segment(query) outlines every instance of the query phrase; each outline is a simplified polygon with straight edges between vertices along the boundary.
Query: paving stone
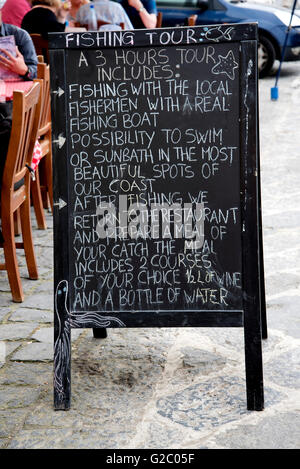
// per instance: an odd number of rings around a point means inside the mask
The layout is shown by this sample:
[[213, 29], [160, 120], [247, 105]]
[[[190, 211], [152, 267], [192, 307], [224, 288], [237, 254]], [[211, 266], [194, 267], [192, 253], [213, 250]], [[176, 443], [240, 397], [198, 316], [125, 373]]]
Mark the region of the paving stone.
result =
[[10, 300], [11, 302], [11, 298], [10, 289], [7, 277], [6, 278], [2, 277], [0, 277], [0, 289], [1, 295], [4, 294], [10, 294], [10, 298], [9, 299], [7, 295], [7, 304], [8, 304]]
[[48, 328], [44, 327], [45, 328], [41, 328], [33, 334], [32, 338], [37, 341], [45, 343], [52, 344], [54, 343], [54, 332], [53, 327]]
[[269, 381], [278, 385], [284, 387], [295, 389], [300, 389], [300, 368], [299, 347], [275, 357], [267, 362], [264, 367], [265, 375]]
[[0, 308], [0, 323], [4, 318], [4, 317], [8, 315], [11, 311], [12, 310], [8, 307], [1, 307], [0, 305], [1, 310]]
[[11, 441], [7, 447], [7, 449], [48, 449], [50, 448], [55, 449], [59, 449], [59, 442], [62, 442], [72, 434], [72, 430], [65, 431], [66, 429], [62, 430], [54, 429], [39, 429], [35, 430], [24, 430], [18, 433], [18, 435], [14, 438]]
[[54, 429], [24, 430], [17, 435], [17, 438], [13, 439], [8, 446], [8, 449], [45, 449], [49, 448], [56, 449], [86, 449], [90, 448], [97, 449], [118, 448], [122, 448], [127, 441], [126, 437], [124, 437], [111, 433], [105, 433], [93, 428], [85, 431], [75, 432], [71, 429], [63, 429], [65, 430]]
[[215, 372], [220, 369], [222, 369], [227, 362], [225, 358], [217, 354], [214, 354], [201, 349], [198, 349], [190, 347], [186, 347], [180, 350], [183, 355], [182, 360], [182, 365], [184, 369], [193, 374], [197, 374], [206, 375], [211, 372]]
[[[290, 336], [299, 339], [300, 337], [299, 317], [300, 303], [300, 297], [293, 295], [284, 294], [281, 296], [267, 301], [268, 307], [269, 305], [268, 312], [269, 324], [275, 329], [281, 330], [281, 331]], [[288, 314], [286, 313], [288, 310]]]
[[[49, 228], [45, 234], [40, 236], [36, 239], [35, 247], [36, 246], [44, 248], [41, 252], [45, 252], [45, 248], [51, 250], [52, 246], [53, 238], [53, 234], [51, 228], [53, 227], [49, 227]], [[47, 264], [48, 266], [51, 265], [53, 259], [52, 252], [47, 258]]]
[[10, 317], [9, 320], [13, 322], [28, 322], [51, 323], [53, 320], [53, 312], [33, 309], [27, 308], [21, 308], [13, 312]]
[[24, 343], [20, 342], [10, 341], [0, 341], [0, 368], [5, 365], [5, 361], [7, 356], [8, 356], [20, 346]]
[[0, 385], [43, 385], [52, 386], [53, 368], [52, 364], [42, 363], [44, 364], [34, 363], [24, 363], [14, 362], [9, 364], [6, 368], [0, 375]]
[[20, 387], [10, 386], [0, 386], [0, 410], [3, 410], [17, 408], [23, 408], [28, 406], [34, 403], [38, 398], [40, 394], [40, 389], [38, 388], [19, 386]]
[[13, 340], [24, 339], [30, 336], [35, 329], [37, 328], [38, 324], [34, 323], [29, 323], [31, 324], [8, 324], [0, 325], [0, 340]]
[[109, 448], [122, 449], [128, 443], [129, 437], [125, 429], [123, 433], [119, 430], [117, 433], [112, 431], [100, 432], [93, 427], [82, 430], [79, 432], [75, 432], [68, 438], [60, 443], [61, 444], [60, 448], [79, 449], [87, 449], [91, 448], [98, 449], [105, 449]]
[[28, 413], [28, 409], [22, 409], [18, 410], [14, 409], [10, 409], [3, 411], [0, 410], [0, 443], [2, 438], [8, 438], [14, 435], [17, 428], [22, 426], [26, 415]]
[[[293, 273], [280, 272], [276, 272], [266, 278], [266, 289], [269, 294], [272, 292], [275, 294], [277, 294], [286, 290], [293, 289], [296, 285], [300, 285], [300, 274]], [[299, 294], [300, 296], [300, 289]]]
[[22, 305], [23, 307], [36, 309], [47, 310], [53, 311], [53, 295], [49, 293], [48, 295], [45, 292], [41, 293], [37, 293], [30, 296], [26, 298]]
[[272, 417], [267, 417], [258, 422], [253, 425], [240, 425], [233, 430], [228, 430], [223, 434], [216, 437], [215, 442], [218, 447], [226, 448], [245, 449], [299, 449], [300, 435], [300, 415], [293, 412], [281, 412]]
[[47, 292], [49, 295], [49, 293], [53, 294], [54, 286], [53, 282], [52, 271], [51, 272], [51, 279], [49, 280], [43, 280], [43, 281], [39, 283], [38, 288], [39, 293], [43, 292]]
[[[43, 401], [43, 403], [36, 406], [31, 413], [27, 415], [25, 422], [26, 429], [30, 429], [30, 427], [39, 428], [37, 427], [56, 428], [63, 428], [67, 427], [80, 430], [83, 426], [85, 424], [89, 425], [91, 423], [91, 419], [89, 415], [82, 414], [76, 407], [74, 410], [73, 406], [68, 412], [58, 411], [53, 411], [51, 401], [51, 409], [49, 409], [49, 403], [47, 399], [47, 402]], [[96, 424], [95, 418], [93, 421]]]
[[4, 366], [7, 353], [6, 347], [6, 343], [4, 341], [0, 341], [0, 369], [3, 365]]
[[0, 449], [6, 449], [8, 445], [10, 440], [8, 439], [0, 439]]
[[46, 361], [53, 361], [53, 344], [47, 343], [31, 343], [26, 345], [25, 345], [15, 353], [12, 355], [11, 360], [18, 361], [43, 362]]
[[[12, 304], [11, 294], [10, 292], [6, 293], [1, 292], [0, 297], [0, 307], [10, 307]], [[3, 277], [1, 277], [1, 271], [0, 274], [0, 280], [2, 283]], [[7, 278], [6, 277], [6, 282], [8, 282]]]
[[[38, 330], [32, 337], [33, 339], [44, 343], [53, 344], [54, 342], [54, 332], [53, 327], [48, 328], [44, 327]], [[77, 340], [78, 337], [83, 333], [83, 329], [72, 329], [71, 333], [71, 337], [72, 341]]]
[[[186, 427], [178, 428], [178, 425], [167, 425], [165, 421], [159, 422], [159, 417], [148, 426], [147, 431], [142, 431], [138, 439], [138, 443], [136, 447], [142, 449], [146, 448], [165, 449], [175, 449], [182, 448], [187, 437], [187, 431]], [[205, 449], [205, 446], [203, 446], [197, 442], [197, 449]], [[191, 446], [184, 446], [187, 447]]]
[[[160, 415], [182, 425], [195, 430], [199, 430], [203, 428], [212, 428], [239, 420], [242, 416], [247, 414], [246, 393], [245, 381], [235, 376], [217, 376], [213, 380], [203, 381], [175, 393], [169, 395], [158, 400], [157, 405], [157, 410]], [[272, 389], [269, 388], [265, 390], [267, 405], [273, 405], [281, 401], [285, 396]]]
[[199, 338], [198, 336], [198, 342], [201, 338], [201, 344], [205, 339], [211, 343], [211, 347], [217, 347], [222, 347], [223, 351], [227, 350], [229, 355], [232, 359], [236, 353], [243, 354], [244, 348], [244, 332], [242, 328], [211, 328], [207, 329], [200, 329], [201, 333]]

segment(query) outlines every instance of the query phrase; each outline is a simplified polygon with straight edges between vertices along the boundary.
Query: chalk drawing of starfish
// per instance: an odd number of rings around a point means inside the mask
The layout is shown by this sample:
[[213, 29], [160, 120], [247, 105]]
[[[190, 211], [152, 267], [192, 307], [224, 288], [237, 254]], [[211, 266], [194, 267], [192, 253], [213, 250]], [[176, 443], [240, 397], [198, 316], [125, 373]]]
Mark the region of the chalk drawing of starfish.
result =
[[235, 58], [232, 50], [230, 50], [226, 56], [218, 55], [218, 57], [219, 61], [213, 66], [212, 70], [211, 70], [213, 74], [220, 74], [224, 73], [225, 74], [232, 80], [234, 80], [235, 76], [235, 69], [238, 68], [238, 64], [235, 60]]

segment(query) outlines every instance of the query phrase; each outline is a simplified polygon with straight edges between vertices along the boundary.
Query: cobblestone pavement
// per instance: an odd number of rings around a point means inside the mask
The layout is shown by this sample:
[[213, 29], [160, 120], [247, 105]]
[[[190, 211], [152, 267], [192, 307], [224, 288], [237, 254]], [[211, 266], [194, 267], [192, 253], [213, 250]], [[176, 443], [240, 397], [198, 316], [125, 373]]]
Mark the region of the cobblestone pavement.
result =
[[40, 275], [39, 281], [28, 281], [22, 259], [22, 275], [26, 298], [23, 304], [11, 303], [6, 273], [0, 273], [0, 448], [169, 448], [173, 449], [232, 448], [300, 448], [299, 385], [299, 346], [300, 338], [299, 315], [300, 243], [299, 239], [300, 223], [300, 139], [299, 124], [300, 94], [300, 64], [292, 63], [284, 65], [279, 83], [279, 101], [270, 101], [270, 89], [274, 82], [274, 77], [260, 80], [260, 120], [262, 187], [265, 263], [269, 335], [263, 346], [266, 409], [262, 412], [250, 412], [246, 410], [243, 329], [139, 329], [109, 330], [109, 337], [104, 341], [93, 339], [91, 330], [77, 330], [72, 332], [72, 409], [68, 412], [54, 412], [52, 401], [53, 316], [52, 255], [52, 216], [47, 214], [48, 230], [44, 231], [33, 230]]

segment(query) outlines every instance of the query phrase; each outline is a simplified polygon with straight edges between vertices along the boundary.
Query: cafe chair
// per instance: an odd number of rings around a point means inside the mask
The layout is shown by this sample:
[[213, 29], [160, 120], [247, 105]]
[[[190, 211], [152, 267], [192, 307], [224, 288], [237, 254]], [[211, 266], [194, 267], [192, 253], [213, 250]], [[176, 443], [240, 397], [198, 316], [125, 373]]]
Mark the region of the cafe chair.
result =
[[[12, 127], [3, 176], [1, 192], [1, 218], [3, 239], [0, 244], [4, 251], [5, 264], [0, 264], [0, 270], [7, 270], [13, 301], [20, 302], [24, 301], [24, 296], [17, 259], [16, 249], [24, 249], [29, 277], [34, 280], [38, 279], [38, 273], [33, 244], [30, 211], [30, 195], [31, 163], [33, 151], [39, 128], [41, 99], [39, 99], [40, 93], [40, 84], [35, 82], [28, 92], [20, 91], [15, 91], [13, 95], [13, 104]], [[15, 242], [14, 213], [19, 209], [20, 214], [22, 242]]]
[[44, 61], [49, 64], [49, 61], [48, 40], [43, 37], [39, 34], [35, 33], [31, 33], [30, 36], [33, 42], [36, 52], [37, 56], [41, 55], [44, 57]]
[[41, 80], [41, 118], [38, 133], [38, 138], [40, 146], [40, 161], [35, 171], [35, 177], [31, 184], [31, 195], [37, 223], [39, 229], [46, 229], [46, 222], [44, 208], [53, 210], [53, 195], [52, 172], [52, 157], [51, 134], [51, 118], [50, 95], [50, 74], [49, 65], [42, 63], [38, 63], [37, 68], [37, 74], [38, 80]]
[[196, 24], [196, 20], [197, 22], [198, 15], [195, 14], [188, 17], [188, 26], [195, 26]]

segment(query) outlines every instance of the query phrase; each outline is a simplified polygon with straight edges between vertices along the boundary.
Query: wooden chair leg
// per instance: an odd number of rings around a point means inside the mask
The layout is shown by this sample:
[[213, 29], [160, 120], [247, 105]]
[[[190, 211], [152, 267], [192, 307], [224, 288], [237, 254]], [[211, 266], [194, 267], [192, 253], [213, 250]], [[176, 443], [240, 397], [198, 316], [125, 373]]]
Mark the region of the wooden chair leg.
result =
[[50, 208], [53, 214], [53, 194], [52, 171], [52, 156], [51, 152], [47, 153], [41, 160], [39, 164], [39, 171], [40, 183], [41, 193], [43, 204], [44, 209], [48, 210]]
[[22, 232], [23, 242], [26, 259], [29, 278], [33, 280], [38, 280], [38, 273], [35, 255], [34, 250], [32, 235], [32, 231], [30, 213], [30, 198], [28, 196], [20, 208], [21, 220]]
[[4, 241], [3, 246], [4, 253], [5, 259], [5, 265], [7, 272], [12, 295], [13, 301], [16, 302], [24, 302], [24, 296], [23, 291], [17, 259], [16, 252], [14, 226], [14, 217], [11, 212], [11, 216], [3, 217], [2, 222], [2, 229]]
[[20, 215], [19, 209], [14, 212], [14, 228], [15, 236], [17, 236], [21, 234], [21, 230]]
[[46, 223], [41, 194], [41, 192], [39, 174], [39, 169], [37, 168], [35, 172], [35, 180], [31, 182], [31, 194], [35, 213], [37, 222], [38, 228], [39, 229], [45, 230], [47, 228]]
[[38, 168], [39, 170], [40, 185], [43, 207], [45, 210], [49, 210], [50, 206], [49, 200], [48, 187], [46, 172], [46, 156], [44, 156], [40, 161]]
[[45, 166], [46, 182], [49, 197], [50, 201], [50, 205], [53, 214], [53, 189], [52, 170], [52, 156], [51, 152], [49, 153], [48, 153], [44, 159]]

